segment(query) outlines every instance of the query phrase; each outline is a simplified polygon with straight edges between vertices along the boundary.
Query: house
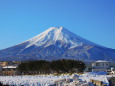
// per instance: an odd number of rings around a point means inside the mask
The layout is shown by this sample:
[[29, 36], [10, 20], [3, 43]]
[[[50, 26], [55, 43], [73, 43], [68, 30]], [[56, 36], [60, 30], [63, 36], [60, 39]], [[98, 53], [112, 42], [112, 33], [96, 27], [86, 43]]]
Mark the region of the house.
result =
[[110, 62], [109, 61], [99, 60], [92, 63], [92, 72], [96, 72], [103, 71], [107, 72], [110, 66]]
[[8, 75], [9, 76], [16, 75], [17, 71], [16, 67], [17, 69], [17, 66], [5, 66], [2, 68], [1, 75], [6, 76], [4, 75]]
[[0, 75], [4, 75], [2, 76], [6, 75], [10, 75], [8, 76], [15, 75], [17, 74], [17, 68], [20, 63], [21, 65], [21, 62], [10, 61], [8, 62], [0, 62]]

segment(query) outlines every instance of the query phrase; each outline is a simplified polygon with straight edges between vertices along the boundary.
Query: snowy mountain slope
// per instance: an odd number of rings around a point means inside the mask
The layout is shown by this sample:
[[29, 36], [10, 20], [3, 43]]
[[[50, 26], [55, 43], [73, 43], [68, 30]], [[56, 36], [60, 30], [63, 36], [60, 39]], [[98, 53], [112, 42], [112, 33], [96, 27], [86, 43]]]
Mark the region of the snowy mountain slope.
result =
[[31, 43], [25, 48], [27, 48], [33, 45], [36, 45], [37, 47], [45, 45], [44, 47], [46, 47], [53, 44], [57, 44], [59, 48], [60, 47], [63, 45], [66, 47], [68, 44], [69, 46], [69, 48], [77, 47], [78, 46], [83, 46], [81, 45], [85, 43], [86, 44], [94, 44], [90, 42], [74, 34], [63, 27], [52, 27], [50, 28], [44, 32], [31, 39], [30, 38], [27, 42]]
[[115, 61], [115, 50], [113, 49], [106, 48], [91, 42], [76, 35], [66, 29], [62, 27], [52, 27], [50, 28], [44, 32], [20, 44], [6, 49], [0, 50], [0, 60], [16, 60], [20, 61], [25, 60], [37, 60], [42, 59], [46, 60], [67, 59], [77, 59], [85, 61], [103, 60], [106, 60]]

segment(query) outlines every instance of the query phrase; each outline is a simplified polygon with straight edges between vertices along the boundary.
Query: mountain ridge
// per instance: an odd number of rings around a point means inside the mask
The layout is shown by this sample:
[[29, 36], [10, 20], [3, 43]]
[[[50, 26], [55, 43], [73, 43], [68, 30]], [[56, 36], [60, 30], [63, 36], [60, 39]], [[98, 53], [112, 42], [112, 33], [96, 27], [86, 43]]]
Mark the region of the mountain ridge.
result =
[[52, 27], [47, 30], [36, 36], [30, 39], [12, 47], [1, 50], [0, 51], [0, 60], [20, 60], [18, 61], [34, 59], [37, 60], [49, 60], [66, 59], [73, 59], [85, 61], [105, 60], [109, 60], [110, 61], [114, 60], [115, 62], [115, 50], [113, 49], [108, 48], [98, 45], [83, 38], [67, 30], [66, 28], [62, 27]]

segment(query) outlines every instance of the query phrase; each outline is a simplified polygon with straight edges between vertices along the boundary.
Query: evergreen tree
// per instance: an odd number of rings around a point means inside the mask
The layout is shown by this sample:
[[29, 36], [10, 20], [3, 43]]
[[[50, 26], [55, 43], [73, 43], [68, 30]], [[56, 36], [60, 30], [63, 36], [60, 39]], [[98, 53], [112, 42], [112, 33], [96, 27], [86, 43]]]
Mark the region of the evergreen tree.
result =
[[85, 70], [85, 65], [82, 61], [72, 60], [68, 60], [62, 59], [64, 60], [58, 60], [48, 61], [42, 60], [34, 61], [26, 62], [22, 62], [18, 67], [18, 72], [19, 70], [21, 74], [44, 74], [55, 73], [59, 73], [57, 74], [62, 73], [72, 73], [79, 72], [83, 72], [84, 68]]

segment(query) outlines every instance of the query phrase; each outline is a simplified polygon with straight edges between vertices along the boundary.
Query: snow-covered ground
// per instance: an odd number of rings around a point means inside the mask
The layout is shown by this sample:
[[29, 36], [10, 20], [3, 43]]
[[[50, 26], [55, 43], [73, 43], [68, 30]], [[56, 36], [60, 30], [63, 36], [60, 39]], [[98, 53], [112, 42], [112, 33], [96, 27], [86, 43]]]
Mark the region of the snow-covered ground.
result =
[[80, 79], [83, 81], [90, 82], [90, 79], [94, 80], [101, 81], [105, 84], [108, 84], [109, 86], [109, 84], [108, 80], [107, 75], [86, 75], [88, 74], [84, 75], [86, 74], [79, 76], [79, 80]]
[[48, 86], [54, 83], [54, 81], [65, 78], [68, 78], [70, 76], [0, 76], [0, 82], [3, 82], [1, 83], [11, 85], [20, 86], [22, 85], [27, 86]]
[[[1, 83], [10, 85], [21, 86], [21, 85], [28, 86], [48, 86], [54, 84], [54, 82], [61, 79], [65, 79], [66, 77], [66, 79], [74, 77], [72, 76], [56, 76], [50, 75], [48, 76], [0, 76], [0, 82], [3, 82]], [[90, 82], [90, 79], [101, 81], [104, 81], [102, 82], [109, 85], [108, 78], [113, 77], [115, 77], [115, 75], [104, 75], [106, 74], [99, 75], [99, 72], [98, 74], [94, 73], [85, 73], [87, 74], [77, 75], [76, 74], [74, 75], [78, 77], [80, 81]]]
[[107, 75], [107, 73], [105, 72], [88, 72], [90, 73], [85, 73], [79, 76], [79, 80], [80, 79], [83, 81], [90, 82], [90, 79], [97, 80], [97, 81], [101, 81], [105, 84], [107, 84], [107, 86], [109, 86], [109, 81], [107, 80], [111, 77], [115, 77], [115, 75]]

